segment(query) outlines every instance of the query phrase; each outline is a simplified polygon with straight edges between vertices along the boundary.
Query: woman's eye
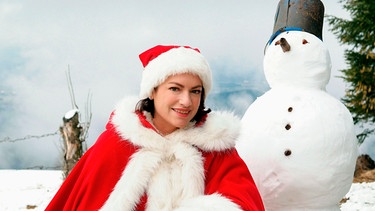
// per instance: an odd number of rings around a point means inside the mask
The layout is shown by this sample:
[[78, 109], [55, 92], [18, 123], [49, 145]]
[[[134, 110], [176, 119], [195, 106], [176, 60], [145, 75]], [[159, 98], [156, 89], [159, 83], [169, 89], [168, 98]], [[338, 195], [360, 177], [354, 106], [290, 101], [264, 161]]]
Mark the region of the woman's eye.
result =
[[169, 89], [172, 91], [178, 91], [180, 89], [176, 87], [170, 87]]
[[202, 91], [200, 90], [192, 90], [192, 93], [197, 94], [201, 94]]

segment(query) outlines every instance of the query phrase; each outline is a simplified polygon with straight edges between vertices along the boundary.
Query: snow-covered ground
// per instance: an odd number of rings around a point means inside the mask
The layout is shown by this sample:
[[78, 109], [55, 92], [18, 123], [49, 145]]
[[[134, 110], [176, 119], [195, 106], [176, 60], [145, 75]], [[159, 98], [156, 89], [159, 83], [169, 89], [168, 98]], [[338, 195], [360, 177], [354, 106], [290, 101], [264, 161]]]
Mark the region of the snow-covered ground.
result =
[[[60, 186], [62, 181], [62, 171], [38, 170], [0, 170], [0, 211], [33, 210], [44, 210]], [[350, 199], [340, 207], [342, 211], [375, 211], [375, 182], [371, 183], [354, 183], [346, 197]]]
[[61, 184], [62, 180], [62, 171], [30, 170], [0, 170], [0, 211], [33, 210], [44, 210], [58, 189]]

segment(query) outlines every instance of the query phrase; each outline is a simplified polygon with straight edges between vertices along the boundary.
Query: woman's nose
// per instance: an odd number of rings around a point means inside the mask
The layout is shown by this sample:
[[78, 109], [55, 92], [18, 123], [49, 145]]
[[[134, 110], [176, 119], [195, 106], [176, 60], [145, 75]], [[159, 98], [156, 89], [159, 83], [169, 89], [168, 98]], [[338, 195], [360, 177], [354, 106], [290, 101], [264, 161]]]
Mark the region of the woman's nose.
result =
[[192, 104], [191, 95], [190, 97], [190, 92], [183, 92], [183, 94], [182, 92], [179, 100], [181, 105], [185, 106], [183, 107], [188, 107]]

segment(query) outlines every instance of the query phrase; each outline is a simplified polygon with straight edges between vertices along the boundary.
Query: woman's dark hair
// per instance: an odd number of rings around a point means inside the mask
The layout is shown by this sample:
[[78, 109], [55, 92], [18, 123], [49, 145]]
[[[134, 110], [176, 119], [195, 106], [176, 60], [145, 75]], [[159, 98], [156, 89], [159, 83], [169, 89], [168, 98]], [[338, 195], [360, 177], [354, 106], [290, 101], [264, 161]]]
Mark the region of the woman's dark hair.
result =
[[[193, 121], [200, 122], [205, 115], [211, 112], [211, 108], [205, 109], [205, 91], [203, 87], [201, 95], [201, 99], [200, 104], [198, 110], [196, 114], [191, 121]], [[155, 108], [154, 105], [154, 100], [149, 99], [151, 98], [148, 98], [141, 100], [136, 104], [136, 108], [135, 109], [140, 111], [141, 112], [146, 111], [151, 113], [152, 117], [154, 117]]]

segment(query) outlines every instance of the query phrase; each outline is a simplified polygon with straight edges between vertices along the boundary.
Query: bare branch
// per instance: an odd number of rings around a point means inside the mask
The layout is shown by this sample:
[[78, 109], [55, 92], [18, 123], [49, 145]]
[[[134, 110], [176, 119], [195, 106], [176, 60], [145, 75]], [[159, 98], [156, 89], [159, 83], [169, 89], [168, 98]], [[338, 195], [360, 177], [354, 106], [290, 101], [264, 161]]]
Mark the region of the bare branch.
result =
[[70, 67], [68, 64], [68, 69], [66, 73], [67, 81], [70, 95], [71, 99], [72, 108], [74, 109], [78, 109], [78, 107], [76, 103], [74, 92], [74, 90], [70, 74]]

